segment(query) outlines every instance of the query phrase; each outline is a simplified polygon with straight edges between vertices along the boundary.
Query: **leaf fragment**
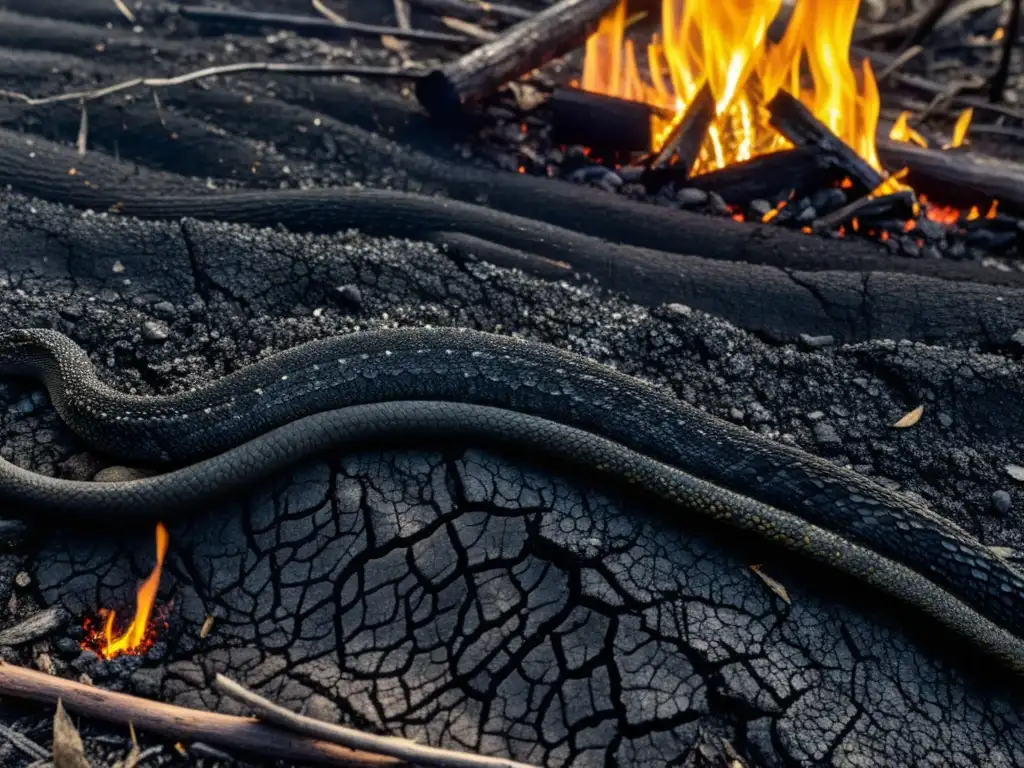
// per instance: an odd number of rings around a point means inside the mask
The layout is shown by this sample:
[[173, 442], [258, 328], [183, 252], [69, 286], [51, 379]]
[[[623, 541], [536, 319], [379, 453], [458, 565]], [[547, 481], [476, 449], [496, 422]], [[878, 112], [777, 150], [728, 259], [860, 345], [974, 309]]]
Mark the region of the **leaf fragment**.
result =
[[761, 565], [751, 565], [750, 568], [769, 588], [774, 593], [788, 605], [792, 605], [788, 592], [782, 583], [765, 574], [761, 569]]
[[917, 424], [923, 415], [924, 407], [923, 403], [906, 414], [896, 422], [892, 424], [892, 428], [908, 428]]
[[79, 733], [64, 709], [62, 702], [59, 698], [53, 724], [53, 742], [52, 751], [55, 768], [91, 768], [90, 764], [85, 755], [83, 743]]

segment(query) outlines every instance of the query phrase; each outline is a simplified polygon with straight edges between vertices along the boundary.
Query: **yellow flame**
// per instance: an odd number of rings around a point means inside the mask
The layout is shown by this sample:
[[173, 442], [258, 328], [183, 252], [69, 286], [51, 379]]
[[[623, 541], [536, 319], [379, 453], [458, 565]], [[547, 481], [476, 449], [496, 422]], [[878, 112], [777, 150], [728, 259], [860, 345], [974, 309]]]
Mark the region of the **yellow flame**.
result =
[[[662, 0], [661, 28], [646, 47], [647, 79], [641, 76], [633, 44], [624, 40], [625, 4], [621, 1], [587, 41], [582, 88], [591, 91], [652, 104], [667, 110], [674, 118], [654, 118], [654, 140], [659, 147], [706, 83], [715, 100], [716, 115], [693, 169], [697, 174], [790, 146], [770, 125], [764, 107], [781, 88], [792, 92], [826, 125], [877, 170], [882, 171], [876, 152], [875, 139], [880, 101], [875, 78], [866, 59], [858, 73], [849, 63], [849, 51], [859, 0], [805, 0], [797, 2], [783, 37], [776, 43], [767, 42], [767, 29], [779, 11], [783, 0]], [[801, 79], [802, 68], [810, 74], [811, 88], [805, 88]]]
[[973, 115], [973, 108], [969, 107], [961, 112], [955, 123], [950, 147], [960, 147], [965, 139], [968, 130], [970, 126]]
[[141, 646], [146, 638], [149, 621], [159, 584], [163, 562], [167, 551], [169, 536], [163, 524], [158, 522], [156, 529], [156, 564], [152, 572], [139, 588], [135, 615], [132, 621], [122, 634], [115, 636], [114, 627], [116, 612], [112, 610], [107, 614], [104, 630], [104, 642], [100, 650], [104, 658], [112, 658], [122, 653], [134, 651]]
[[892, 140], [907, 143], [913, 143], [924, 148], [928, 148], [928, 141], [918, 132], [908, 125], [908, 120], [911, 113], [908, 111], [902, 111], [889, 131], [889, 138]]

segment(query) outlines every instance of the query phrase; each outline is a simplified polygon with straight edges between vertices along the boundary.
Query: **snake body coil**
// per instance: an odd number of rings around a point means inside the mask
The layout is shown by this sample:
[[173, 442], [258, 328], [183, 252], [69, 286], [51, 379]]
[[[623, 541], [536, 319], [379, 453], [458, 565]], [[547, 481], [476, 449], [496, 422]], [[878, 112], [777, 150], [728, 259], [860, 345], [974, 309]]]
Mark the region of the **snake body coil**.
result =
[[546, 453], [640, 486], [692, 511], [744, 529], [852, 575], [918, 607], [1024, 673], [1024, 576], [976, 539], [922, 505], [871, 480], [799, 450], [770, 441], [700, 411], [649, 384], [582, 357], [540, 344], [467, 330], [421, 329], [363, 333], [311, 342], [273, 356], [191, 392], [157, 397], [127, 395], [102, 384], [84, 351], [64, 335], [50, 330], [13, 330], [0, 334], [0, 372], [43, 380], [60, 415], [75, 432], [97, 449], [130, 463], [185, 466], [154, 478], [120, 483], [85, 483], [47, 478], [0, 460], [0, 498], [22, 513], [78, 517], [151, 516], [189, 507], [335, 445], [404, 437], [466, 437]]

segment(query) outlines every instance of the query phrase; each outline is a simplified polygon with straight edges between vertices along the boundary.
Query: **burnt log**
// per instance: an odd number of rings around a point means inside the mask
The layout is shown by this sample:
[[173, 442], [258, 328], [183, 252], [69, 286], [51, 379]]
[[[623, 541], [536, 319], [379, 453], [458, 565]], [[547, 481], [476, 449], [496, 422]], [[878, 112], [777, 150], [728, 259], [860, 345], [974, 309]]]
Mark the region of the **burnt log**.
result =
[[673, 129], [651, 164], [652, 168], [676, 167], [688, 175], [691, 171], [706, 137], [708, 129], [716, 114], [716, 103], [709, 85], [706, 81], [681, 119]]
[[871, 166], [809, 111], [798, 99], [788, 92], [780, 90], [767, 106], [770, 116], [770, 124], [796, 146], [816, 146], [836, 156], [853, 183], [865, 193], [872, 191], [884, 181], [883, 176]]
[[927, 149], [882, 139], [878, 144], [879, 157], [884, 166], [894, 171], [906, 167], [909, 171], [906, 183], [935, 203], [966, 209], [975, 205], [982, 207], [989, 205], [993, 199], [998, 200], [1000, 211], [1024, 217], [1024, 165], [1000, 159], [986, 158], [970, 152]]
[[648, 104], [571, 88], [560, 88], [553, 93], [549, 101], [552, 116], [551, 127], [551, 137], [554, 144], [559, 145], [579, 144], [593, 149], [617, 152], [647, 152], [651, 150], [651, 120], [655, 110]]
[[615, 0], [562, 0], [538, 14], [509, 28], [494, 40], [428, 74], [417, 82], [416, 93], [421, 105], [435, 117], [453, 119], [460, 115], [463, 104], [479, 100], [491, 94], [499, 87], [581, 46], [597, 27], [602, 16], [615, 5]]
[[798, 198], [841, 180], [844, 174], [840, 161], [835, 155], [816, 146], [806, 146], [770, 153], [730, 165], [722, 169], [693, 176], [673, 166], [645, 171], [641, 179], [649, 190], [656, 191], [669, 183], [687, 186], [718, 194], [730, 205], [744, 205], [756, 199], [772, 199], [781, 192], [792, 190]]

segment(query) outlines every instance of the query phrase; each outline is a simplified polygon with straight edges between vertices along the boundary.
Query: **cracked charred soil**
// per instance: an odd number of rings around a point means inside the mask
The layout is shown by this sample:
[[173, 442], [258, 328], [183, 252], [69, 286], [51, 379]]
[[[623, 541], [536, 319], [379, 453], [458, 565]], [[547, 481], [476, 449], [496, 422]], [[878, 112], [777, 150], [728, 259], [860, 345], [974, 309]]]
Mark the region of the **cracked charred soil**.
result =
[[[294, 709], [427, 743], [507, 755], [546, 766], [681, 764], [705, 732], [724, 736], [752, 765], [1020, 765], [1024, 760], [1023, 708], [1017, 684], [978, 666], [930, 625], [823, 569], [804, 565], [760, 542], [676, 514], [668, 520], [659, 504], [562, 468], [465, 446], [400, 445], [382, 451], [322, 456], [225, 503], [168, 520], [171, 544], [159, 596], [172, 613], [156, 652], [125, 664], [100, 662], [65, 639], [5, 653], [22, 664], [48, 651], [58, 672], [182, 705], [238, 711], [207, 688], [219, 670]], [[1004, 468], [1020, 460], [1022, 363], [1011, 356], [883, 340], [808, 351], [770, 344], [713, 317], [676, 305], [647, 309], [577, 286], [548, 282], [479, 262], [452, 259], [428, 245], [356, 235], [306, 236], [191, 221], [164, 224], [89, 214], [3, 193], [0, 261], [5, 265], [0, 324], [58, 327], [88, 348], [104, 379], [126, 392], [176, 392], [305, 340], [371, 328], [451, 324], [524, 336], [582, 353], [667, 387], [699, 407], [919, 494], [990, 545], [1020, 547], [1021, 492]], [[99, 606], [125, 606], [152, 564], [152, 528], [108, 527], [99, 519], [85, 531], [39, 526], [3, 557], [3, 609], [10, 620], [34, 607], [61, 605], [78, 621]], [[64, 429], [41, 392], [25, 381], [3, 381], [3, 457], [48, 474], [82, 478], [103, 465]], [[926, 414], [913, 429], [893, 430], [888, 425], [921, 402]], [[786, 599], [768, 587], [751, 564], [785, 587]], [[30, 574], [28, 588], [10, 583], [18, 570]], [[992, 498], [998, 490], [1010, 496], [1009, 509]], [[199, 637], [209, 615], [214, 631]]]

